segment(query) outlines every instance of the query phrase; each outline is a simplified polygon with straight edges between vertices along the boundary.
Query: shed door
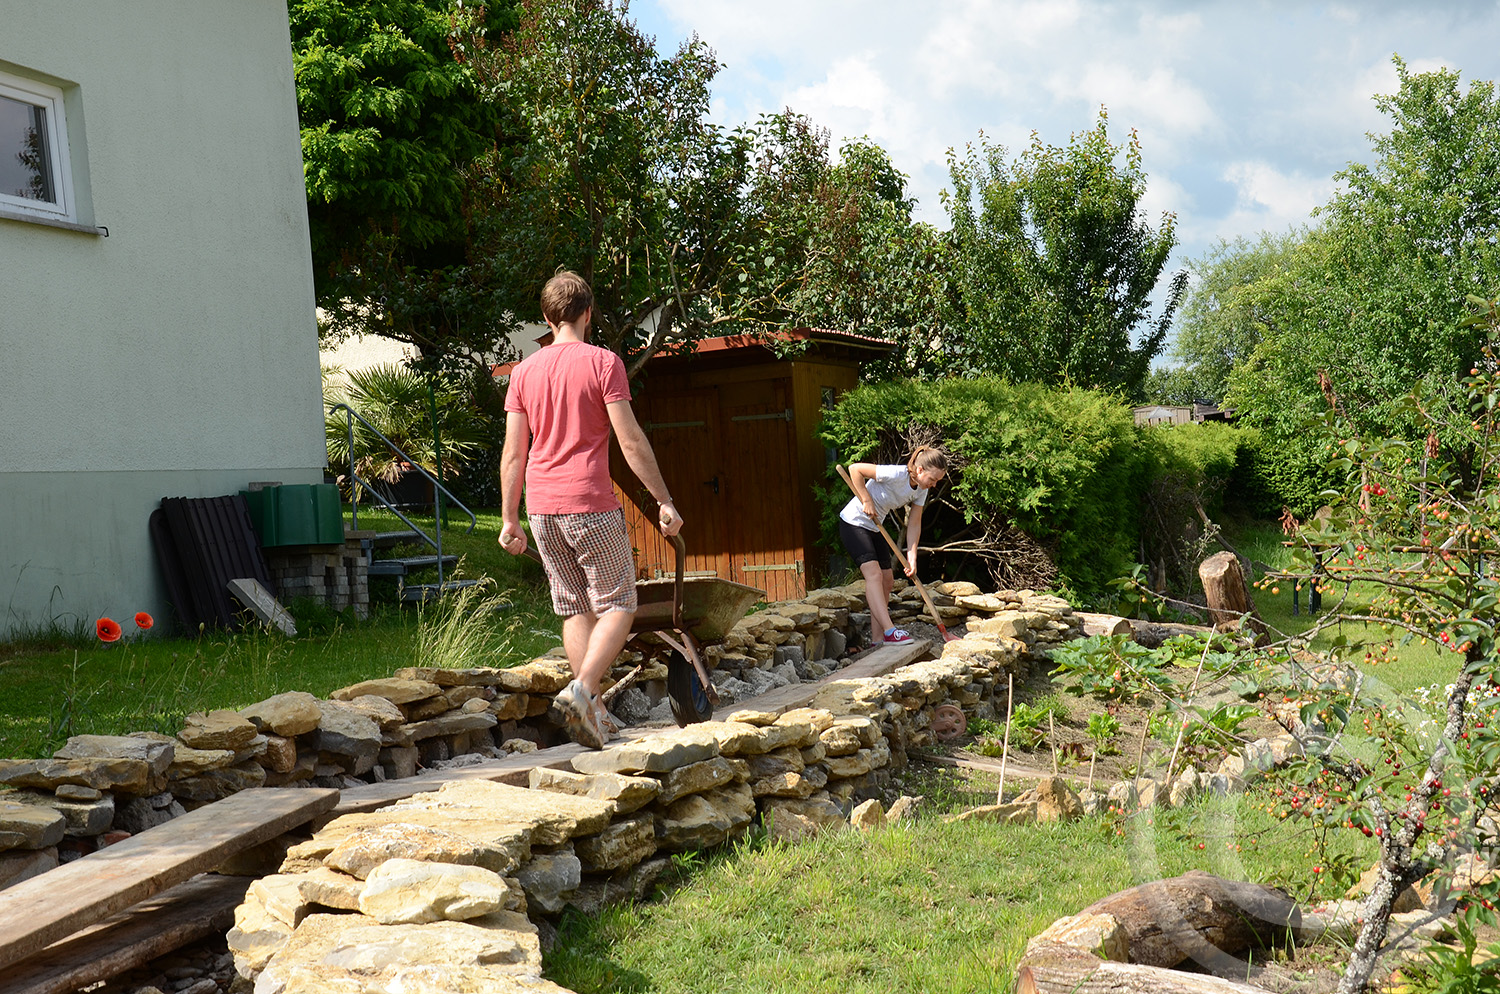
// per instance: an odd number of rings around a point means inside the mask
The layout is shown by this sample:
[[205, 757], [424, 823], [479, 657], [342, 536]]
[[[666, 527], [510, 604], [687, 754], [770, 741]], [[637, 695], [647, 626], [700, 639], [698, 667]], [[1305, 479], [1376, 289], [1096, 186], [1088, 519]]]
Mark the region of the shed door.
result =
[[729, 579], [764, 589], [772, 602], [805, 595], [801, 518], [790, 378], [722, 384], [719, 388], [726, 469], [724, 488], [732, 488], [733, 515], [728, 534], [731, 559]]
[[[656, 396], [643, 396], [637, 406], [637, 416], [648, 437], [663, 475], [684, 521], [683, 536], [687, 552], [686, 569], [689, 575], [696, 573], [729, 577], [729, 560], [722, 554], [727, 545], [723, 495], [723, 473], [720, 464], [721, 447], [718, 394], [713, 388]], [[675, 568], [675, 552], [655, 527], [654, 517], [639, 533], [644, 536], [637, 567], [648, 578], [670, 574]]]

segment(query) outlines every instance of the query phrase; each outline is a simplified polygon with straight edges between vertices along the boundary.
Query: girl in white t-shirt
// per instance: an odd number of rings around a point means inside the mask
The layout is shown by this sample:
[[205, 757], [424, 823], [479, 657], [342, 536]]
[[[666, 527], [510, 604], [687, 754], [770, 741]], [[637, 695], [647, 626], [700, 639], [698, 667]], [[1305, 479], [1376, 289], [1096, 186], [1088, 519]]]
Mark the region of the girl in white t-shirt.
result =
[[913, 637], [905, 630], [894, 627], [888, 607], [894, 580], [890, 547], [878, 533], [881, 523], [892, 510], [910, 504], [906, 532], [907, 576], [915, 576], [923, 509], [930, 489], [944, 478], [949, 464], [945, 453], [937, 447], [923, 446], [916, 449], [905, 465], [850, 464], [849, 476], [856, 494], [841, 511], [839, 529], [843, 544], [864, 577], [868, 607], [871, 615], [871, 641], [873, 645], [910, 643]]

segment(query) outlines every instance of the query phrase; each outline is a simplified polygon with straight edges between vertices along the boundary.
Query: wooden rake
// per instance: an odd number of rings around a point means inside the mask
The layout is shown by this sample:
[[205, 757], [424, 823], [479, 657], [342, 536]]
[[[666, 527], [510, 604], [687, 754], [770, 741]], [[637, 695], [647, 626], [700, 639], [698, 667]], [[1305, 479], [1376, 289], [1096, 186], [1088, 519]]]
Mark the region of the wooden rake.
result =
[[[917, 588], [939, 631], [945, 641], [958, 641], [959, 637], [949, 633], [924, 586], [911, 569], [909, 564], [897, 543], [888, 534], [881, 523], [877, 521], [877, 529], [892, 550], [902, 568], [906, 571]], [[835, 468], [858, 500], [860, 496], [848, 472], [842, 465], [835, 464]]]

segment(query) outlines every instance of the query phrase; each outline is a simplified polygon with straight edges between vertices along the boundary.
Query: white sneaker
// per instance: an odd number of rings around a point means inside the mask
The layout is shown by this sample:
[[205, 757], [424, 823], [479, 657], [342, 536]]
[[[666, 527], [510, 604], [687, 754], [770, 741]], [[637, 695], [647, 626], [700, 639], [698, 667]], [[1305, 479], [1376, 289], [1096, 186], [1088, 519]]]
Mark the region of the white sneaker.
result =
[[594, 698], [576, 678], [556, 694], [549, 710], [552, 717], [561, 724], [572, 741], [589, 748], [602, 749], [607, 738], [595, 710], [596, 703]]

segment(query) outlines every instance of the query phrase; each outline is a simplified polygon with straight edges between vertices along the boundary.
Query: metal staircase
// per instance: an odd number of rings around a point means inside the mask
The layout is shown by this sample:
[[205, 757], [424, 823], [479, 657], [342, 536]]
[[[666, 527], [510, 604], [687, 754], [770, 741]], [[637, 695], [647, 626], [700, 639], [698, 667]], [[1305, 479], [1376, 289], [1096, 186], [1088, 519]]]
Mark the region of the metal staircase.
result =
[[[346, 404], [329, 405], [330, 415], [342, 412], [346, 415], [350, 461], [348, 476], [351, 486], [352, 527], [358, 531], [358, 507], [362, 493], [393, 514], [408, 526], [404, 531], [376, 532], [373, 538], [362, 539], [370, 577], [387, 576], [396, 577], [401, 601], [425, 601], [455, 590], [477, 585], [480, 580], [444, 580], [444, 573], [457, 565], [458, 556], [443, 553], [441, 519], [443, 497], [447, 504], [469, 516], [468, 535], [477, 524], [477, 517], [431, 474], [418, 464], [365, 418]], [[400, 506], [383, 494], [377, 486], [359, 476], [354, 467], [354, 424], [356, 420], [382, 441], [391, 451], [433, 487], [434, 534], [430, 535], [403, 513]], [[434, 550], [433, 554], [376, 557], [379, 552], [402, 546], [424, 544]], [[406, 579], [411, 573], [434, 568], [438, 574], [436, 583], [407, 583]]]

